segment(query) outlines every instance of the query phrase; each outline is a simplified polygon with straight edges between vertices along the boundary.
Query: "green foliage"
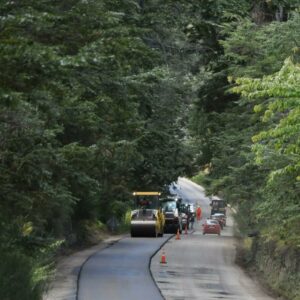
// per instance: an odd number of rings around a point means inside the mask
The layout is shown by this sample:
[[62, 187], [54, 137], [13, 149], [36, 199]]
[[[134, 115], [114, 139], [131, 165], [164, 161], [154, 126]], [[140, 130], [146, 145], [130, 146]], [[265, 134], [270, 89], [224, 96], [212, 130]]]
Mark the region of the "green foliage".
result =
[[[213, 31], [218, 43], [210, 44], [216, 52], [203, 61], [198, 73], [194, 75], [191, 84], [194, 90], [198, 92], [198, 98], [195, 98], [191, 114], [190, 131], [194, 138], [194, 143], [198, 151], [197, 162], [206, 175], [197, 177], [206, 187], [208, 194], [219, 194], [240, 209], [237, 220], [242, 235], [257, 228], [267, 237], [280, 240], [295, 247], [299, 244], [299, 218], [299, 80], [299, 51], [297, 42], [299, 38], [299, 3], [280, 1], [257, 1], [251, 8], [244, 6], [240, 13], [235, 14], [228, 10], [223, 11], [224, 18], [215, 19]], [[189, 26], [196, 42], [201, 40], [194, 26]], [[204, 20], [210, 19], [210, 15], [206, 13]]]
[[77, 245], [82, 246], [88, 246], [97, 244], [108, 236], [108, 233], [107, 226], [100, 221], [99, 220], [91, 219], [82, 219], [76, 224], [77, 244]]
[[[266, 76], [262, 79], [251, 79], [245, 78], [237, 79], [238, 86], [232, 90], [236, 92], [241, 93], [251, 101], [261, 99], [260, 109], [256, 110], [262, 116], [262, 120], [266, 125], [266, 129], [253, 136], [255, 159], [256, 163], [268, 169], [266, 185], [264, 189], [264, 202], [258, 205], [256, 209], [257, 221], [264, 220], [268, 225], [267, 231], [269, 235], [278, 239], [283, 239], [287, 242], [296, 245], [300, 245], [298, 226], [300, 219], [299, 194], [300, 154], [299, 134], [300, 130], [300, 91], [299, 87], [300, 83], [300, 65], [291, 59], [287, 59], [284, 65], [280, 71], [273, 75]], [[281, 208], [274, 211], [274, 207]]]
[[[209, 193], [219, 193], [238, 206], [243, 217], [239, 222], [245, 232], [251, 227], [261, 227], [268, 236], [273, 235], [294, 245], [299, 242], [296, 234], [288, 237], [288, 232], [299, 223], [297, 201], [299, 182], [299, 69], [296, 55], [299, 37], [299, 17], [296, 12], [297, 1], [241, 1], [237, 0], [201, 1], [128, 1], [90, 0], [42, 1], [26, 0], [1, 2], [0, 61], [2, 71], [0, 75], [0, 155], [1, 163], [0, 182], [1, 188], [0, 211], [0, 251], [8, 262], [0, 273], [0, 281], [5, 283], [0, 299], [17, 299], [22, 290], [22, 299], [39, 299], [47, 275], [52, 253], [57, 241], [65, 240], [68, 245], [79, 239], [84, 240], [89, 231], [98, 231], [100, 222], [104, 223], [113, 216], [122, 221], [131, 204], [130, 196], [133, 189], [157, 189], [177, 179], [179, 175], [191, 174], [197, 167], [205, 169], [205, 175], [198, 179], [207, 183]], [[18, 290], [12, 289], [11, 281], [4, 281], [7, 269], [24, 283]], [[285, 221], [284, 225], [271, 227], [268, 215], [273, 213], [278, 223], [282, 217]], [[235, 81], [239, 83], [234, 89], [242, 98], [229, 91]], [[284, 204], [287, 208], [274, 212], [274, 206]], [[294, 61], [288, 60], [280, 71], [284, 61], [292, 52]]]
[[224, 46], [226, 60], [230, 61], [228, 69], [230, 74], [234, 74], [235, 77], [242, 76], [255, 77], [259, 77], [279, 71], [285, 59], [292, 54], [293, 49], [295, 49], [300, 45], [296, 44], [300, 37], [299, 30], [300, 22], [300, 18], [298, 14], [294, 14], [293, 17], [286, 22], [273, 22], [264, 27], [253, 23], [250, 19], [241, 19], [224, 26], [224, 34], [229, 36], [220, 43]]
[[33, 274], [33, 270], [32, 261], [24, 255], [20, 253], [15, 253], [11, 254], [0, 252], [3, 260], [0, 266], [0, 277], [2, 281], [0, 295], [1, 299], [6, 300], [14, 300], [21, 299], [32, 300], [39, 299], [38, 284], [37, 286], [32, 282]]
[[[130, 198], [132, 190], [142, 188], [159, 188], [173, 181], [180, 175], [188, 171], [191, 157], [189, 148], [183, 140], [185, 133], [182, 129], [186, 121], [187, 113], [185, 109], [188, 98], [184, 93], [183, 73], [175, 68], [174, 58], [181, 54], [155, 47], [148, 38], [163, 39], [170, 31], [156, 31], [157, 27], [151, 21], [152, 13], [167, 12], [163, 4], [157, 8], [152, 2], [150, 11], [145, 9], [143, 14], [135, 1], [81, 1], [77, 0], [55, 1], [26, 1], [1, 3], [0, 60], [2, 71], [0, 75], [0, 121], [1, 197], [0, 206], [1, 218], [0, 251], [9, 248], [19, 264], [11, 265], [11, 272], [16, 274], [24, 268], [28, 269], [24, 274], [24, 299], [39, 299], [41, 291], [40, 287], [46, 279], [42, 274], [46, 263], [38, 258], [49, 238], [66, 240], [68, 245], [79, 239], [83, 241], [88, 232], [80, 229], [82, 222], [97, 224], [98, 220], [106, 223], [113, 215], [121, 220], [131, 205]], [[0, 288], [11, 293], [0, 298], [8, 299], [20, 298], [1, 272], [0, 281], [6, 284]], [[156, 22], [166, 22], [157, 13]], [[180, 24], [179, 14], [175, 23]], [[178, 37], [185, 37], [181, 32]]]

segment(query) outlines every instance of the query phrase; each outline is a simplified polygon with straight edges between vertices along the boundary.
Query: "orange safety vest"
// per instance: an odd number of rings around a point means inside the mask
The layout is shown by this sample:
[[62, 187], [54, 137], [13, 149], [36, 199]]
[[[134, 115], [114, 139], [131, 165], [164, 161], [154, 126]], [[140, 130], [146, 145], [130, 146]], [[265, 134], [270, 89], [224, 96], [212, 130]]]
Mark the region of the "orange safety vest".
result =
[[200, 220], [201, 218], [202, 211], [200, 207], [198, 207], [196, 212], [197, 214], [197, 220]]

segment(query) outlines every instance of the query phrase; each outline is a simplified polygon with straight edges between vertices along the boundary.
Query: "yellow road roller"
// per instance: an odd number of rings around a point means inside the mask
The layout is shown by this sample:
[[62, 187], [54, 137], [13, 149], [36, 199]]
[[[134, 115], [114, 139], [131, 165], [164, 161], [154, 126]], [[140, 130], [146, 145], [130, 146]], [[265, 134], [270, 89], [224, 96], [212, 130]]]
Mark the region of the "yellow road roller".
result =
[[159, 200], [160, 192], [133, 192], [135, 208], [131, 212], [130, 232], [132, 237], [142, 237], [147, 236], [158, 237], [162, 237], [164, 232], [164, 227], [165, 219], [161, 209]]

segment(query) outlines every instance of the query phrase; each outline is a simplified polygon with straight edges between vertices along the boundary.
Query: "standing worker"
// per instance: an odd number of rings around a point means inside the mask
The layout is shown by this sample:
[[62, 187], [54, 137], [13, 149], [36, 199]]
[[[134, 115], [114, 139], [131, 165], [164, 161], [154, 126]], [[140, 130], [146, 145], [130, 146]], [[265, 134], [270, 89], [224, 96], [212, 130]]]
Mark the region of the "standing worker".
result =
[[193, 213], [192, 212], [190, 219], [191, 229], [193, 230], [194, 229], [194, 225], [195, 217]]
[[202, 213], [201, 207], [199, 206], [198, 206], [196, 211], [197, 217], [197, 221], [200, 221]]

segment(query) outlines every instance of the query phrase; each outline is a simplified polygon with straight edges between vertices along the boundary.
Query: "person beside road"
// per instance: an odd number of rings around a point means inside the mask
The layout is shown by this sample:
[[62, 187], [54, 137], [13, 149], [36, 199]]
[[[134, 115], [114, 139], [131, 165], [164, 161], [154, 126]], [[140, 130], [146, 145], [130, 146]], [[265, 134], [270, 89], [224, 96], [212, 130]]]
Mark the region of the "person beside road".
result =
[[192, 212], [190, 219], [191, 229], [193, 230], [194, 229], [194, 225], [195, 217], [193, 213]]
[[197, 219], [198, 223], [200, 221], [202, 213], [201, 207], [199, 206], [198, 206], [196, 211]]

